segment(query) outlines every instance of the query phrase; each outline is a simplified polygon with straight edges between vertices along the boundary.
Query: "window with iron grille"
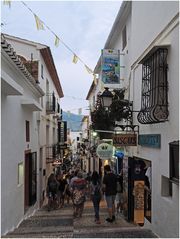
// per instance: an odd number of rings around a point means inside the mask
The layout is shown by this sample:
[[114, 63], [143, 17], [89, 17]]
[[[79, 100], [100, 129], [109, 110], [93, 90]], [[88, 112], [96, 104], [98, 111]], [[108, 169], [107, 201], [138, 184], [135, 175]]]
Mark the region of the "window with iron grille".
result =
[[46, 95], [47, 100], [46, 103], [46, 109], [47, 113], [51, 114], [56, 112], [56, 99], [54, 93], [50, 94], [52, 93], [50, 93]]
[[167, 62], [168, 48], [155, 48], [142, 60], [142, 90], [141, 109], [137, 117], [139, 122], [143, 124], [147, 124], [160, 123], [168, 120], [168, 89], [167, 72], [168, 66]]

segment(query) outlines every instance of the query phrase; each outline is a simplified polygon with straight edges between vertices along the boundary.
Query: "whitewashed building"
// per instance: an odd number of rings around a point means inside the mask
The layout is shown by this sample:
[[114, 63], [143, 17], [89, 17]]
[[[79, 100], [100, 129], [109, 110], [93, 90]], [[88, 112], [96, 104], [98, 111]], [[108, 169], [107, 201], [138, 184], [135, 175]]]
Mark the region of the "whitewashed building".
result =
[[[125, 98], [133, 103], [133, 110], [132, 114], [133, 118], [132, 124], [139, 127], [137, 134], [137, 146], [123, 146], [125, 154], [130, 163], [129, 166], [136, 170], [138, 165], [145, 171], [149, 181], [150, 195], [148, 199], [148, 205], [145, 205], [146, 209], [143, 213], [143, 221], [144, 227], [151, 229], [161, 237], [178, 237], [179, 233], [179, 147], [179, 102], [178, 100], [179, 88], [179, 1], [169, 2], [153, 1], [124, 1], [121, 6], [105, 45], [103, 49], [116, 49], [120, 50], [120, 64], [125, 67], [120, 69], [120, 81], [119, 88], [125, 87]], [[128, 207], [128, 219], [135, 220], [135, 211], [132, 207], [134, 200], [131, 194], [131, 202]], [[101, 62], [99, 58], [95, 70], [101, 79]], [[131, 170], [131, 181], [137, 172]], [[134, 185], [129, 185], [129, 190], [133, 191]]]
[[35, 210], [41, 206], [45, 198], [45, 194], [47, 178], [53, 169], [52, 163], [58, 156], [58, 149], [57, 144], [59, 140], [60, 129], [58, 129], [58, 121], [60, 118], [60, 98], [64, 96], [62, 90], [50, 49], [50, 48], [44, 45], [4, 34], [1, 41], [2, 57], [1, 80], [1, 103], [2, 125], [2, 157], [1, 166], [2, 170], [1, 179], [2, 184], [1, 191], [1, 231], [2, 235], [14, 229], [23, 219], [32, 214]]

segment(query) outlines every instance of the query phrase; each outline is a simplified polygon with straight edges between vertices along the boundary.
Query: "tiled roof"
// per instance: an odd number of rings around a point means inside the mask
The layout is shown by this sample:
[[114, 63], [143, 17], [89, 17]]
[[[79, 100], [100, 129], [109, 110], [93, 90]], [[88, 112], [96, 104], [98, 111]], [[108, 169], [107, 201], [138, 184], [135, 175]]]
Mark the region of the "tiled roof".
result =
[[26, 68], [25, 66], [17, 55], [16, 53], [9, 43], [8, 43], [2, 33], [1, 36], [1, 46], [7, 54], [20, 70], [29, 81], [36, 89], [42, 96], [46, 94], [44, 92], [41, 88], [37, 83], [35, 79], [32, 76]]
[[50, 48], [49, 47], [45, 47], [47, 48], [40, 49], [40, 52], [42, 55], [48, 70], [51, 76], [58, 93], [59, 97], [62, 98], [64, 96], [63, 93], [59, 78], [57, 73], [55, 65], [53, 59]]

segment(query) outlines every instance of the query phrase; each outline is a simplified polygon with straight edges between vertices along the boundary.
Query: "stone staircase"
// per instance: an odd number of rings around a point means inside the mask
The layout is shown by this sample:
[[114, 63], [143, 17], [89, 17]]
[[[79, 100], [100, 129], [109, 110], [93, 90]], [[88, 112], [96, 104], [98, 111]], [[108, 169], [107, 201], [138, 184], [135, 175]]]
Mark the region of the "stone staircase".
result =
[[61, 209], [55, 210], [48, 212], [46, 206], [36, 212], [35, 215], [23, 221], [18, 228], [4, 236], [1, 238], [157, 238], [157, 236], [149, 230], [145, 229], [134, 224], [128, 222], [124, 219], [122, 215], [118, 215], [115, 222], [111, 223], [107, 223], [105, 220], [107, 216], [107, 211], [105, 202], [103, 200], [101, 203], [100, 215], [101, 219], [101, 224], [95, 224], [94, 219], [94, 212], [92, 204], [89, 200], [85, 204], [85, 206], [82, 218], [73, 219], [73, 213], [72, 204], [68, 205]]

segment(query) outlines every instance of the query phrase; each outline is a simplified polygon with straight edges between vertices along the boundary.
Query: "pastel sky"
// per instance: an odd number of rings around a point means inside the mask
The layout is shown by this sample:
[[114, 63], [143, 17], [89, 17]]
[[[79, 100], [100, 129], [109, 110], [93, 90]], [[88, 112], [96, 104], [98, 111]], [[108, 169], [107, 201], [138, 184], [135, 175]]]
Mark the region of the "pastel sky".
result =
[[[54, 33], [74, 52], [82, 59], [85, 64], [93, 70], [100, 56], [101, 50], [104, 46], [113, 24], [121, 5], [122, 1], [62, 1], [24, 1], [43, 22], [52, 29]], [[21, 1], [12, 1], [10, 8], [1, 2], [1, 23], [4, 24], [0, 32], [48, 45], [51, 49], [55, 64], [65, 96], [61, 100], [61, 106], [64, 111], [70, 111], [73, 113], [78, 113], [78, 109], [82, 108], [82, 114], [88, 114], [88, 103], [85, 99], [93, 80], [92, 75], [89, 75], [81, 61], [76, 64], [72, 63], [73, 54], [60, 42], [59, 47], [58, 48], [54, 46], [54, 35], [47, 29], [39, 31], [36, 28], [34, 17], [32, 13], [23, 5]]]

